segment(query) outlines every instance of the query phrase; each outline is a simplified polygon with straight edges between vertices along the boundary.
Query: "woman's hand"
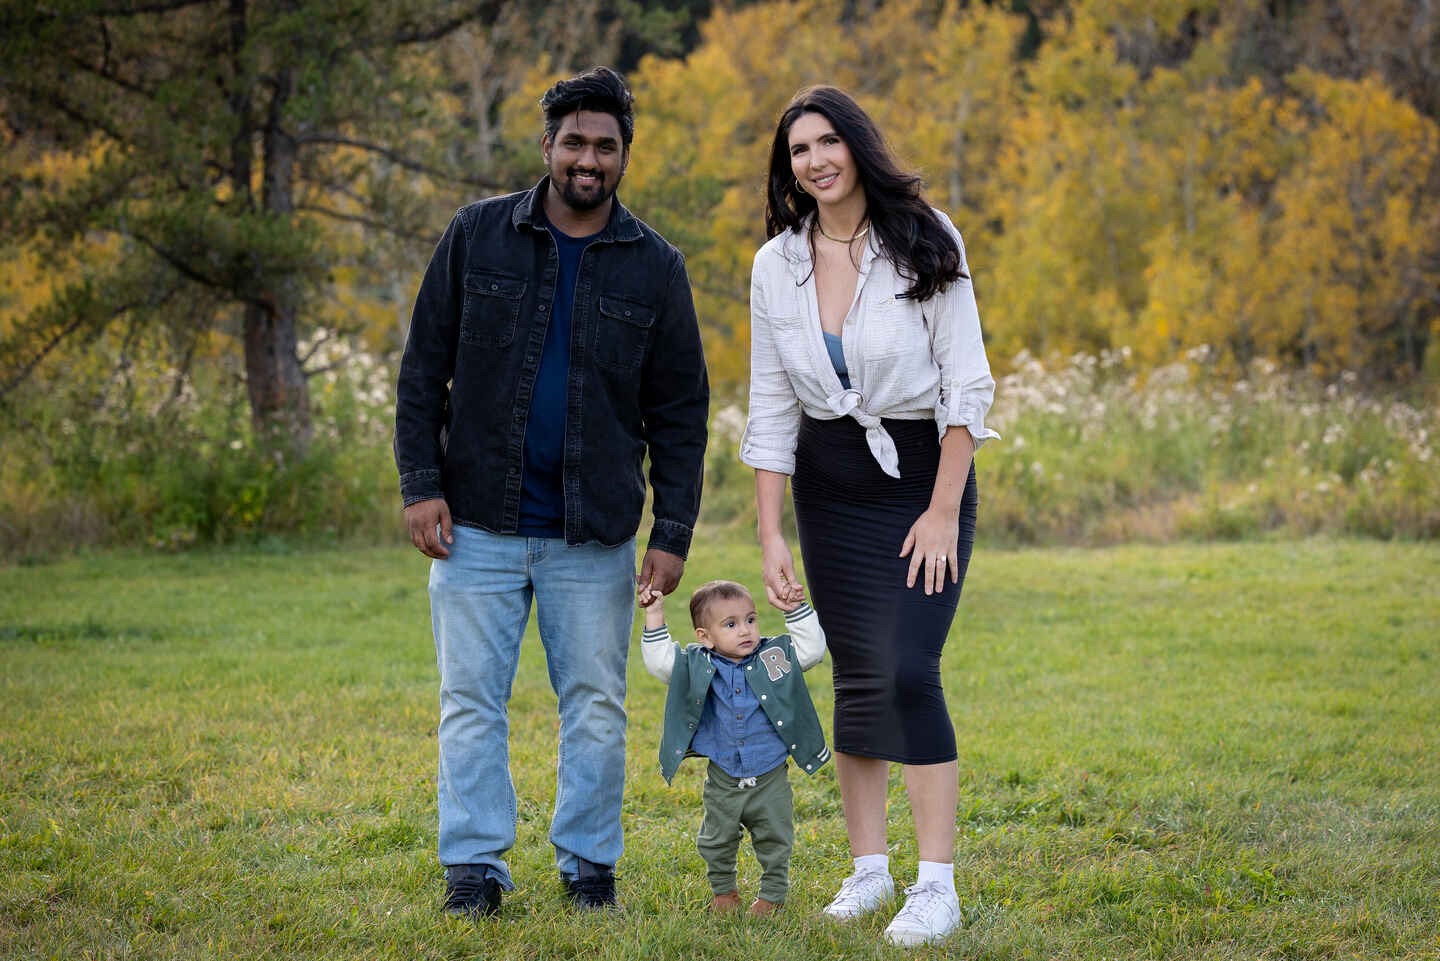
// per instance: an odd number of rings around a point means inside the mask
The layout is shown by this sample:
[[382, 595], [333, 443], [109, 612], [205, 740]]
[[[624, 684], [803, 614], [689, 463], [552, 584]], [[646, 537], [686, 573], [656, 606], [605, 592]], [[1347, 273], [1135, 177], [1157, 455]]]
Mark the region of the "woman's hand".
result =
[[803, 587], [798, 581], [795, 571], [791, 552], [782, 535], [776, 535], [762, 540], [762, 571], [768, 601], [777, 607], [790, 608], [799, 603], [804, 597]]
[[913, 588], [923, 567], [923, 583], [925, 594], [940, 593], [944, 588], [944, 578], [948, 569], [953, 584], [959, 581], [959, 568], [957, 555], [958, 535], [958, 509], [953, 511], [938, 509], [933, 506], [922, 513], [907, 533], [899, 557], [911, 557], [906, 583], [907, 588]]

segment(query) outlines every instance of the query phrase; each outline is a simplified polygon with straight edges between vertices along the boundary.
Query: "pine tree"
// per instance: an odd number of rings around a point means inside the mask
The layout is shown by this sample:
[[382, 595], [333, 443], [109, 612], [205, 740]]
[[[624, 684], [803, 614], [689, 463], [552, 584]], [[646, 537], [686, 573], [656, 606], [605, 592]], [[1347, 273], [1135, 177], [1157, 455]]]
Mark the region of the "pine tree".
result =
[[252, 422], [266, 444], [304, 451], [310, 439], [308, 392], [297, 345], [307, 307], [325, 285], [340, 255], [324, 234], [338, 224], [409, 236], [425, 234], [426, 205], [415, 200], [434, 176], [492, 189], [486, 179], [467, 175], [457, 116], [436, 93], [445, 87], [421, 53], [465, 24], [493, 17], [499, 0], [68, 0], [39, 6], [27, 0], [4, 0], [0, 7], [0, 94], [12, 137], [31, 148], [85, 153], [91, 161], [58, 192], [7, 170], [0, 213], [8, 241], [37, 244], [59, 264], [101, 236], [115, 239], [104, 259], [85, 258], [44, 303], [20, 317], [0, 339], [0, 396], [12, 389], [64, 344], [94, 339], [116, 323], [170, 325], [182, 339], [231, 324], [243, 349]]

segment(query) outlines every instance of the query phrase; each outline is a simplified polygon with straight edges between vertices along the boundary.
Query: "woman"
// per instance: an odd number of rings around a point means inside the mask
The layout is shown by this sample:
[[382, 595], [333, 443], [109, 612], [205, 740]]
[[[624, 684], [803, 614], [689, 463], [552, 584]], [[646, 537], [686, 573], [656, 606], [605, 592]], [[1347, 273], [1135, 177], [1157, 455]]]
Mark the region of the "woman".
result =
[[772, 148], [766, 206], [767, 243], [756, 255], [752, 277], [752, 358], [749, 419], [740, 457], [756, 470], [757, 515], [766, 590], [788, 603], [801, 595], [780, 520], [787, 476], [791, 476], [802, 558], [834, 661], [834, 751], [854, 869], [824, 913], [839, 920], [862, 916], [894, 897], [886, 846], [886, 796], [890, 762], [902, 764], [917, 836], [919, 877], [885, 934], [895, 944], [919, 944], [944, 938], [960, 921], [952, 864], [957, 796], [957, 753], [938, 668], [970, 555], [978, 497], [972, 460], [975, 447], [996, 434], [983, 426], [994, 393], [961, 238], [947, 218], [924, 202], [918, 178], [901, 170], [872, 119], [844, 91], [822, 85], [799, 92], [780, 117]]

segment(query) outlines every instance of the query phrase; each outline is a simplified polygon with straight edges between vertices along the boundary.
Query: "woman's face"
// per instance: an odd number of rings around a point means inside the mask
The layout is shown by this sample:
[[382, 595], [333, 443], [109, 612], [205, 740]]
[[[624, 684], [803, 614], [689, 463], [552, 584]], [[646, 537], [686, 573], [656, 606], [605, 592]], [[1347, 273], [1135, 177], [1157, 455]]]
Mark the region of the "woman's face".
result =
[[791, 125], [788, 138], [792, 172], [800, 186], [822, 206], [842, 203], [851, 199], [859, 187], [858, 175], [850, 151], [827, 118], [818, 113], [808, 112], [800, 115]]

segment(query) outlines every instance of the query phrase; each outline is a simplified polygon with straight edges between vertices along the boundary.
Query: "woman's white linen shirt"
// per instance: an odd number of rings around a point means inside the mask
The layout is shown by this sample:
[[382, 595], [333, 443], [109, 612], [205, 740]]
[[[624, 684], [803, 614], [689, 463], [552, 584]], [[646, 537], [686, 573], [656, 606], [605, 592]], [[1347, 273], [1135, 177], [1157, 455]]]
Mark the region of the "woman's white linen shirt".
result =
[[941, 438], [950, 426], [966, 426], [977, 447], [998, 434], [984, 426], [984, 416], [993, 402], [994, 380], [989, 369], [962, 238], [943, 211], [935, 215], [956, 238], [966, 275], [923, 304], [900, 296], [911, 285], [878, 250], [873, 230], [863, 253], [854, 297], [842, 329], [843, 354], [852, 388], [843, 388], [828, 354], [821, 325], [808, 232], [784, 231], [765, 244], [754, 257], [751, 293], [751, 353], [749, 418], [741, 443], [741, 460], [751, 467], [786, 474], [794, 473], [796, 440], [802, 412], [820, 420], [852, 415], [865, 429], [869, 446], [884, 472], [898, 478], [898, 454], [880, 419], [935, 419]]

